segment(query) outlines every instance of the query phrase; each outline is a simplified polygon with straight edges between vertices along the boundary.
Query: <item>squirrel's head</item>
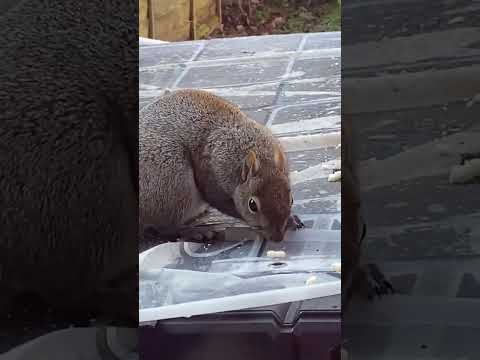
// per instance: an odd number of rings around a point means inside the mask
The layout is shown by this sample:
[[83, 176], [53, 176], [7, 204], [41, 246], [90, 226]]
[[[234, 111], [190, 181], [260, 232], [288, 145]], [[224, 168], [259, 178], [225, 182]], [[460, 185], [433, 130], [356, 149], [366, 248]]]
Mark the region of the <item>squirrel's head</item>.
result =
[[251, 150], [244, 159], [241, 167], [240, 182], [235, 190], [234, 197], [235, 207], [245, 222], [258, 231], [268, 240], [277, 241], [282, 241], [284, 237], [293, 201], [290, 186], [286, 161], [283, 153], [280, 148], [274, 148], [273, 162], [263, 163], [259, 160], [255, 152]]

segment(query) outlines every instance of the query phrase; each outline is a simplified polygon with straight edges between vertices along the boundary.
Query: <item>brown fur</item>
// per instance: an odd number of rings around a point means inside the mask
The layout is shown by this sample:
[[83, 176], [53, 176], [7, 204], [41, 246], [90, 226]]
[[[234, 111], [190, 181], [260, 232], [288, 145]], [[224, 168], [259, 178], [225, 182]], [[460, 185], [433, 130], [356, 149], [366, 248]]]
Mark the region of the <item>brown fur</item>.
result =
[[[163, 96], [154, 103], [144, 108], [140, 114], [140, 149], [139, 162], [140, 206], [140, 232], [147, 223], [158, 227], [169, 228], [182, 225], [201, 211], [206, 203], [229, 215], [242, 219], [252, 226], [257, 227], [267, 238], [281, 240], [290, 211], [290, 189], [287, 163], [279, 142], [270, 130], [249, 118], [236, 106], [208, 92], [196, 90], [179, 90]], [[260, 209], [266, 209], [253, 215], [248, 209], [248, 200], [253, 196], [258, 199]]]
[[242, 181], [246, 181], [249, 175], [253, 176], [257, 175], [260, 165], [257, 159], [255, 152], [252, 150], [250, 150], [247, 155], [244, 161], [244, 164], [242, 168], [242, 172], [241, 177]]
[[281, 148], [277, 146], [274, 146], [274, 162], [277, 168], [284, 172], [287, 171], [287, 161], [285, 157], [285, 155]]

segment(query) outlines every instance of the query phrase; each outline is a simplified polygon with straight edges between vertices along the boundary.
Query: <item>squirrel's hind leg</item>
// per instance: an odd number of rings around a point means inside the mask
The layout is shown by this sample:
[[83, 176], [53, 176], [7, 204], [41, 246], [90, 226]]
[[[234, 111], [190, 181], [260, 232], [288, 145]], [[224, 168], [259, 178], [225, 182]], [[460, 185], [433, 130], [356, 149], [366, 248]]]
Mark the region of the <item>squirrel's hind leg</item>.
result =
[[171, 228], [180, 227], [188, 223], [203, 213], [208, 208], [208, 204], [204, 201], [196, 185], [193, 170], [189, 161], [185, 159], [182, 150], [178, 149], [168, 154], [156, 154], [155, 160], [147, 159], [140, 164], [140, 198], [139, 196], [140, 218], [141, 224], [147, 225], [148, 224], [156, 228]]
[[[141, 179], [140, 186], [140, 241], [142, 249], [149, 248], [167, 242], [176, 241], [189, 228], [187, 224], [205, 212], [208, 206], [197, 189], [191, 165], [183, 156], [178, 156], [182, 151], [174, 152], [177, 156], [167, 155], [163, 156], [157, 155], [154, 163], [146, 161], [141, 163], [140, 170]], [[163, 166], [157, 166], [159, 161]]]

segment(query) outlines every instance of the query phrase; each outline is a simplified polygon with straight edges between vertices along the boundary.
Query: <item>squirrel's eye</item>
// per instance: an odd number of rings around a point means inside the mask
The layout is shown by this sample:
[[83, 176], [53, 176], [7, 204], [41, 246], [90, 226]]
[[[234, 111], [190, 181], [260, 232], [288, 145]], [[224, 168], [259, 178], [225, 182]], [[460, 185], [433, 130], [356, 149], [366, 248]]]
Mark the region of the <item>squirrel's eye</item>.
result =
[[290, 205], [293, 205], [293, 197], [294, 196], [290, 195]]
[[257, 204], [256, 203], [254, 199], [252, 198], [250, 198], [248, 204], [249, 209], [252, 213], [256, 213], [258, 210]]

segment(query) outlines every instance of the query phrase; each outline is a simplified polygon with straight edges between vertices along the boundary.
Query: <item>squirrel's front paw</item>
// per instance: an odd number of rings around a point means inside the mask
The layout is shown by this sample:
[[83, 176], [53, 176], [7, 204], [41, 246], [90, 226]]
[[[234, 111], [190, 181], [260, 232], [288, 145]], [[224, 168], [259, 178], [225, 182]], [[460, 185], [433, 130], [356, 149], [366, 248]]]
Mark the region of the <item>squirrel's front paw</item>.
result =
[[287, 229], [293, 230], [297, 230], [305, 227], [304, 223], [303, 223], [297, 215], [290, 215], [287, 225]]
[[211, 229], [207, 227], [204, 228], [200, 227], [191, 227], [181, 231], [179, 235], [179, 239], [177, 239], [181, 241], [192, 242], [207, 242], [212, 240], [216, 237], [217, 233]]

